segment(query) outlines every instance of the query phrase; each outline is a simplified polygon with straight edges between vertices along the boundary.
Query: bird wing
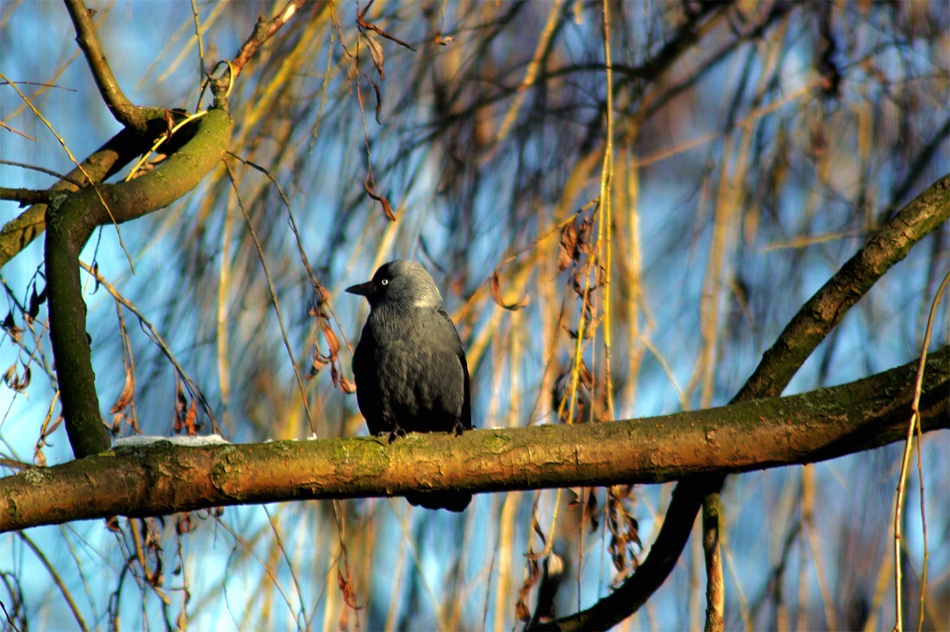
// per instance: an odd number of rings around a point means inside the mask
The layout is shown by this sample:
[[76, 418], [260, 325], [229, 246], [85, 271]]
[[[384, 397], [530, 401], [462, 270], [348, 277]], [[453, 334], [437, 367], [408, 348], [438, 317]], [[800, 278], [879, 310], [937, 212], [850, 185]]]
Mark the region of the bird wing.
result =
[[472, 429], [471, 411], [470, 376], [464, 349], [456, 327], [447, 313], [443, 308], [439, 308], [438, 313], [449, 325], [455, 334], [456, 346], [456, 355], [461, 365], [463, 376], [463, 401], [461, 415], [459, 420], [465, 429]]
[[376, 363], [375, 350], [378, 346], [370, 326], [364, 326], [359, 343], [354, 352], [352, 366], [357, 388], [357, 400], [360, 411], [365, 419], [371, 435], [375, 435], [392, 430], [386, 426], [383, 414], [382, 395], [376, 374]]

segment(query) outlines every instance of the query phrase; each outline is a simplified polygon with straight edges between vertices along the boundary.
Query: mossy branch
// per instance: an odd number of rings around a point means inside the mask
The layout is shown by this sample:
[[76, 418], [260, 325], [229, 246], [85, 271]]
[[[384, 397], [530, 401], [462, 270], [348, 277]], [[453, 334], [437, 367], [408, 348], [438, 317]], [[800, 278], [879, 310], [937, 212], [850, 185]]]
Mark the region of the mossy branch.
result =
[[[385, 438], [367, 437], [182, 448], [163, 441], [153, 447], [122, 448], [48, 468], [31, 468], [0, 480], [0, 532], [36, 526], [117, 515], [146, 516], [232, 505], [311, 499], [398, 496], [414, 490], [461, 490], [475, 492], [636, 483], [660, 483], [702, 473], [719, 475], [829, 459], [898, 441], [905, 437], [917, 366], [915, 362], [850, 384], [784, 398], [745, 402], [720, 408], [644, 419], [593, 424], [535, 426], [517, 429], [471, 431], [457, 437], [449, 434], [411, 434], [390, 444]], [[950, 427], [950, 347], [929, 356], [920, 408], [923, 432]]]

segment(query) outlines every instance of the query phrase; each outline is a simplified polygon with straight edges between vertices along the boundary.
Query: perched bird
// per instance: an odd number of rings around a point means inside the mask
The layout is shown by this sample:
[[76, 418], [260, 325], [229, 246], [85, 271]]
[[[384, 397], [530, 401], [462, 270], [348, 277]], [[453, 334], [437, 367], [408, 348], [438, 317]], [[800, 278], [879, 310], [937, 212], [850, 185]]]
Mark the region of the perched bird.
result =
[[[371, 309], [354, 353], [353, 366], [359, 408], [372, 435], [388, 434], [391, 441], [404, 432], [461, 432], [472, 428], [470, 402], [470, 379], [465, 355], [458, 332], [442, 305], [442, 298], [432, 278], [421, 264], [410, 261], [395, 260], [381, 266], [370, 281], [347, 288], [347, 292], [367, 297]], [[420, 492], [406, 495], [409, 503], [431, 509], [465, 510], [471, 499], [471, 494], [451, 492]]]

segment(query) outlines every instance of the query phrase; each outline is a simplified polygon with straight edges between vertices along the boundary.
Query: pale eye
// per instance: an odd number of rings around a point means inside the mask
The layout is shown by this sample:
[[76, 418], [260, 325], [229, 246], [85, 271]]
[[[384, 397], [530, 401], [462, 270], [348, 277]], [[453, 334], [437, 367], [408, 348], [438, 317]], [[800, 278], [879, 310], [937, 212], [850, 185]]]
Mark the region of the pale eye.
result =
[[381, 285], [385, 286], [388, 285], [389, 281], [388, 279], [384, 279], [380, 281]]

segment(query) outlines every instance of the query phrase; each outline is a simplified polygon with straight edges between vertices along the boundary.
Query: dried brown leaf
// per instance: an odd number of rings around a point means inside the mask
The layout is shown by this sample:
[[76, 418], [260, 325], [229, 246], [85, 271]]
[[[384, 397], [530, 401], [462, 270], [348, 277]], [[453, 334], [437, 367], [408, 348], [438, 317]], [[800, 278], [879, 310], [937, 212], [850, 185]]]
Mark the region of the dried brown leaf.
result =
[[192, 521], [191, 515], [190, 511], [185, 513], [180, 513], [176, 515], [176, 521], [175, 530], [177, 535], [183, 535], [189, 533], [194, 530], [195, 526]]
[[381, 91], [378, 85], [375, 81], [371, 81], [374, 92], [376, 98], [375, 117], [378, 124], [382, 125], [381, 117], [381, 113], [382, 101]]
[[197, 413], [196, 404], [194, 399], [192, 399], [185, 417], [184, 423], [187, 430], [188, 436], [197, 436], [199, 428], [196, 423]]
[[575, 259], [578, 233], [573, 221], [562, 228], [557, 263], [558, 271], [561, 272], [567, 269]]
[[321, 323], [322, 332], [329, 346], [329, 357], [331, 361], [335, 361], [341, 346], [339, 340], [326, 320], [322, 320]]
[[29, 366], [25, 366], [22, 375], [18, 375], [16, 371], [17, 362], [15, 362], [5, 373], [3, 377], [4, 383], [12, 390], [16, 392], [22, 392], [29, 386], [31, 379], [31, 370]]
[[529, 295], [526, 294], [522, 299], [515, 303], [507, 303], [503, 301], [500, 283], [500, 279], [497, 270], [491, 275], [491, 295], [494, 302], [501, 307], [507, 310], [516, 311], [525, 308], [529, 303]]
[[339, 371], [335, 362], [331, 362], [330, 364], [331, 380], [335, 387], [339, 386], [339, 382], [340, 376]]
[[134, 396], [135, 380], [130, 368], [127, 365], [126, 370], [126, 377], [124, 387], [117, 400], [110, 410], [110, 413], [118, 413], [128, 406], [132, 401]]
[[539, 523], [535, 516], [532, 520], [532, 528], [536, 535], [540, 538], [542, 545], [546, 545], [546, 539], [541, 528]]
[[372, 32], [362, 34], [363, 40], [369, 49], [375, 67], [382, 81], [385, 80], [384, 62], [384, 55], [382, 47]]
[[588, 489], [588, 497], [583, 510], [583, 521], [589, 521], [591, 525], [591, 534], [597, 531], [599, 527], [599, 523], [596, 518], [597, 512], [597, 499], [593, 488]]
[[588, 367], [587, 368], [586, 363], [582, 360], [579, 372], [579, 380], [581, 384], [589, 388], [593, 386], [594, 379], [592, 374]]
[[163, 572], [164, 563], [161, 555], [155, 555], [155, 569], [148, 573], [147, 581], [152, 586], [158, 588], [162, 587], [164, 584], [164, 576]]
[[396, 217], [392, 210], [391, 204], [387, 198], [376, 193], [375, 184], [372, 180], [371, 175], [367, 175], [367, 177], [364, 181], [364, 189], [369, 196], [375, 201], [380, 202], [387, 218], [391, 221], [396, 221]]
[[585, 217], [581, 222], [577, 232], [577, 248], [582, 252], [588, 255], [593, 255], [593, 248], [590, 243], [590, 236], [592, 231], [593, 221], [590, 217]]
[[7, 316], [2, 322], [2, 326], [15, 342], [19, 342], [21, 337], [22, 330], [16, 324], [12, 312], [9, 312]]
[[355, 610], [360, 608], [355, 599], [355, 595], [350, 582], [345, 578], [342, 572], [338, 569], [338, 585], [342, 592], [345, 602], [350, 608]]
[[330, 295], [326, 288], [314, 279], [313, 281], [315, 294], [318, 305], [326, 304], [330, 299]]
[[321, 355], [315, 349], [315, 351], [312, 357], [310, 369], [308, 373], [308, 377], [313, 377], [329, 363], [328, 359]]
[[3, 381], [9, 386], [16, 378], [16, 361], [6, 371], [3, 377]]
[[183, 412], [187, 406], [187, 397], [180, 382], [176, 386], [177, 390], [176, 395], [176, 401], [174, 411], [174, 417], [173, 430], [177, 435], [183, 429]]
[[611, 535], [608, 547], [614, 567], [618, 572], [616, 580], [622, 580], [629, 574], [630, 570], [635, 568], [639, 565], [639, 561], [634, 553], [630, 549], [631, 545], [635, 545], [642, 550], [642, 544], [639, 537], [637, 521], [626, 508], [623, 500], [616, 497], [613, 489], [608, 489], [607, 512], [607, 525]]
[[32, 323], [38, 315], [40, 306], [46, 300], [46, 289], [45, 289], [37, 295], [35, 284], [34, 283], [32, 290], [27, 315], [27, 320]]
[[527, 604], [527, 599], [530, 592], [533, 587], [542, 577], [541, 566], [537, 560], [533, 559], [528, 559], [528, 569], [529, 573], [519, 590], [519, 596], [516, 605], [516, 617], [522, 621], [528, 621], [531, 616], [530, 610]]

